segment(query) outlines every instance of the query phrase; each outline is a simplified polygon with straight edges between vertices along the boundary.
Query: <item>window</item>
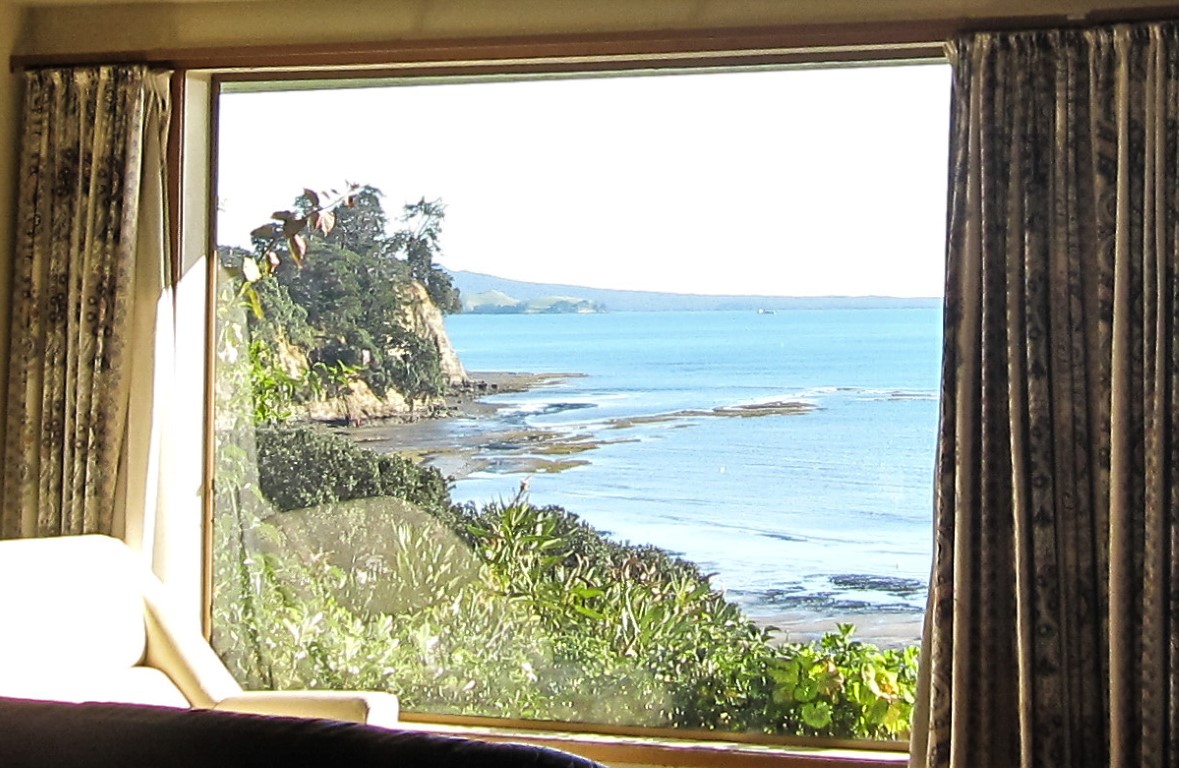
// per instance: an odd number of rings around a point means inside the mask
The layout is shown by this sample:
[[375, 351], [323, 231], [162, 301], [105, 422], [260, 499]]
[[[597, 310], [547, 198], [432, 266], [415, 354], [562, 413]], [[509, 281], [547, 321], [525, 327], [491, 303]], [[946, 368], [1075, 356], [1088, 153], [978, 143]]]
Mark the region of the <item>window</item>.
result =
[[904, 739], [927, 574], [938, 367], [948, 75], [943, 65], [495, 81], [405, 81], [355, 88], [289, 90], [257, 84], [227, 88], [220, 98], [217, 330], [215, 396], [214, 643], [247, 686], [393, 689], [414, 712], [773, 736]]

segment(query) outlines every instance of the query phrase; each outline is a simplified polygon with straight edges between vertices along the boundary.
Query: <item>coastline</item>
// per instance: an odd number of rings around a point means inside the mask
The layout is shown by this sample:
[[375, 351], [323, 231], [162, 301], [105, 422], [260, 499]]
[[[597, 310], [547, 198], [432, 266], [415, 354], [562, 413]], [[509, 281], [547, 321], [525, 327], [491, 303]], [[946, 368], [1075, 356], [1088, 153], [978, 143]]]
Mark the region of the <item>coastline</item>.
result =
[[[478, 429], [477, 422], [498, 417], [504, 406], [485, 401], [490, 397], [545, 388], [586, 374], [561, 372], [554, 373], [502, 372], [471, 372], [468, 383], [446, 396], [444, 404], [432, 416], [410, 420], [388, 419], [335, 429], [368, 448], [380, 452], [395, 452], [436, 468], [452, 482], [493, 467], [503, 474], [552, 474], [590, 463], [575, 456], [603, 445], [633, 441], [626, 437], [612, 439], [518, 424], [495, 430]], [[695, 418], [752, 418], [780, 415], [800, 415], [816, 410], [813, 404], [789, 400], [774, 401], [718, 407], [708, 410], [685, 410], [608, 420], [602, 429], [623, 431], [635, 426]], [[465, 423], [466, 428], [452, 428]]]
[[[434, 467], [451, 480], [460, 480], [476, 472], [492, 469], [525, 477], [532, 474], [554, 473], [590, 462], [577, 455], [615, 441], [567, 432], [530, 427], [522, 423], [495, 430], [479, 426], [479, 422], [499, 418], [504, 406], [486, 400], [494, 396], [542, 389], [585, 374], [572, 373], [470, 372], [470, 384], [447, 396], [443, 415], [411, 421], [390, 420], [336, 429], [372, 451], [395, 452]], [[842, 623], [855, 624], [853, 638], [886, 649], [899, 649], [920, 643], [923, 621], [922, 611], [895, 611], [833, 615], [830, 611], [793, 608], [767, 615], [748, 617], [757, 625], [770, 631], [774, 643], [816, 641]], [[805, 413], [814, 406], [784, 401], [776, 401], [749, 407], [671, 413], [619, 420], [606, 428], [622, 430], [638, 422], [645, 423], [704, 416], [747, 418], [759, 415]]]
[[899, 649], [920, 644], [924, 615], [921, 611], [905, 612], [859, 613], [835, 616], [825, 613], [793, 609], [776, 615], [749, 617], [755, 624], [771, 631], [774, 643], [793, 642], [807, 643], [818, 640], [825, 634], [836, 631], [839, 623], [849, 623], [856, 626], [852, 638], [875, 645], [882, 649]]
[[493, 396], [541, 389], [585, 374], [573, 373], [471, 372], [469, 384], [448, 395], [441, 416], [408, 421], [388, 420], [338, 430], [366, 448], [380, 452], [395, 452], [434, 467], [450, 480], [460, 480], [473, 473], [497, 466], [507, 473], [527, 475], [559, 472], [589, 462], [576, 456], [611, 441], [591, 439], [581, 435], [520, 425], [491, 430], [481, 429], [477, 423], [498, 417], [503, 406], [485, 401]]

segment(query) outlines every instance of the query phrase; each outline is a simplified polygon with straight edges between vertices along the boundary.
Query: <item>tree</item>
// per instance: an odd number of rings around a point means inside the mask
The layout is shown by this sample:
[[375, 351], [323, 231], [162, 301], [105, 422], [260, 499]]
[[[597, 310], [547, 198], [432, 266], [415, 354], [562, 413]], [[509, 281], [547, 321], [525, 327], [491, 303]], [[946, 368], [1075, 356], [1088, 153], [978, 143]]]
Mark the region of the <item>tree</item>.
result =
[[[406, 205], [400, 221], [405, 227], [391, 237], [385, 234], [387, 219], [378, 188], [350, 185], [345, 193], [304, 191], [291, 210], [275, 212], [272, 222], [254, 231], [254, 254], [240, 249], [221, 249], [221, 263], [242, 281], [242, 294], [254, 309], [251, 324], [254, 339], [271, 348], [288, 341], [305, 350], [310, 364], [331, 371], [349, 371], [382, 397], [392, 388], [406, 397], [411, 406], [446, 389], [437, 343], [406, 326], [406, 289], [412, 280], [423, 284], [432, 302], [445, 312], [460, 309], [458, 294], [445, 271], [433, 264], [445, 209], [440, 200]], [[257, 360], [269, 360], [274, 356], [262, 355]]]
[[396, 255], [403, 254], [411, 277], [424, 285], [433, 303], [444, 313], [453, 313], [461, 311], [461, 297], [449, 274], [432, 262], [440, 250], [439, 240], [442, 222], [445, 216], [445, 205], [439, 200], [428, 201], [423, 198], [417, 202], [405, 205], [400, 220], [405, 226], [394, 234], [390, 240], [391, 252]]
[[316, 243], [313, 258], [307, 259], [301, 268], [284, 261], [274, 272], [293, 302], [305, 310], [307, 324], [315, 329], [319, 341], [307, 351], [312, 362], [321, 362], [330, 367], [342, 364], [358, 370], [358, 374], [376, 393], [383, 394], [391, 387], [398, 388], [394, 369], [402, 365], [395, 351], [406, 332], [403, 326], [403, 287], [409, 278], [403, 263], [378, 257], [371, 251], [361, 254], [334, 244]]
[[431, 340], [407, 331], [400, 338], [392, 355], [394, 359], [391, 365], [392, 380], [396, 388], [407, 400], [412, 414], [416, 401], [440, 394], [445, 390], [446, 382], [442, 372], [440, 355], [436, 344]]
[[[370, 185], [356, 186], [348, 205], [335, 210], [335, 227], [326, 234], [316, 234], [315, 239], [362, 256], [379, 255], [385, 252], [389, 245], [387, 234], [388, 219], [382, 204], [383, 193], [377, 188]], [[304, 195], [295, 203], [300, 210], [308, 210], [311, 203]]]

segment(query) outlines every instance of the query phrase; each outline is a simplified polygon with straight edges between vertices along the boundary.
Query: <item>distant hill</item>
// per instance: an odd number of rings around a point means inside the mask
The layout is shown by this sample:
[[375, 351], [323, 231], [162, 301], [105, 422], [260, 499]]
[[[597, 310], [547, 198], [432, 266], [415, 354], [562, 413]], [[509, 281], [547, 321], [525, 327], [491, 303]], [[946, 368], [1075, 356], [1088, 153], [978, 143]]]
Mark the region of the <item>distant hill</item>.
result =
[[501, 290], [491, 290], [474, 293], [463, 292], [460, 286], [462, 300], [463, 312], [473, 314], [592, 314], [604, 311], [601, 305], [586, 299], [570, 296], [561, 296], [547, 295], [526, 300], [517, 299]]
[[[453, 271], [452, 276], [464, 299], [464, 312], [520, 312], [526, 309], [494, 309], [495, 301], [507, 301], [526, 305], [532, 302], [551, 305], [558, 302], [584, 302], [608, 311], [706, 311], [729, 310], [748, 311], [816, 308], [862, 308], [941, 307], [942, 298], [850, 297], [776, 297], [731, 295], [717, 296], [603, 289], [557, 284], [546, 284], [511, 280], [474, 272]], [[595, 311], [571, 309], [564, 305], [555, 305], [561, 307], [550, 311]]]
[[518, 305], [520, 301], [501, 291], [495, 290], [484, 291], [486, 292], [472, 293], [462, 291], [463, 312], [476, 312], [489, 309]]

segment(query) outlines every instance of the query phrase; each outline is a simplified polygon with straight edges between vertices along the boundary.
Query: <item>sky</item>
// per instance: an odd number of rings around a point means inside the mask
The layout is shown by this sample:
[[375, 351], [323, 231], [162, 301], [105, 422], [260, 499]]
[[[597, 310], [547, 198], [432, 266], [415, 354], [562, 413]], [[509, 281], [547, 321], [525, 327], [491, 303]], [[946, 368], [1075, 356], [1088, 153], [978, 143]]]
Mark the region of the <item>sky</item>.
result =
[[449, 269], [473, 271], [526, 281], [681, 293], [785, 296], [942, 295], [950, 76], [946, 64], [408, 85], [322, 90], [223, 93], [220, 101], [218, 152], [218, 242], [247, 246], [249, 233], [277, 209], [288, 208], [304, 187], [327, 189], [353, 182], [380, 188], [393, 224], [402, 204], [425, 197], [447, 205], [438, 263]]

